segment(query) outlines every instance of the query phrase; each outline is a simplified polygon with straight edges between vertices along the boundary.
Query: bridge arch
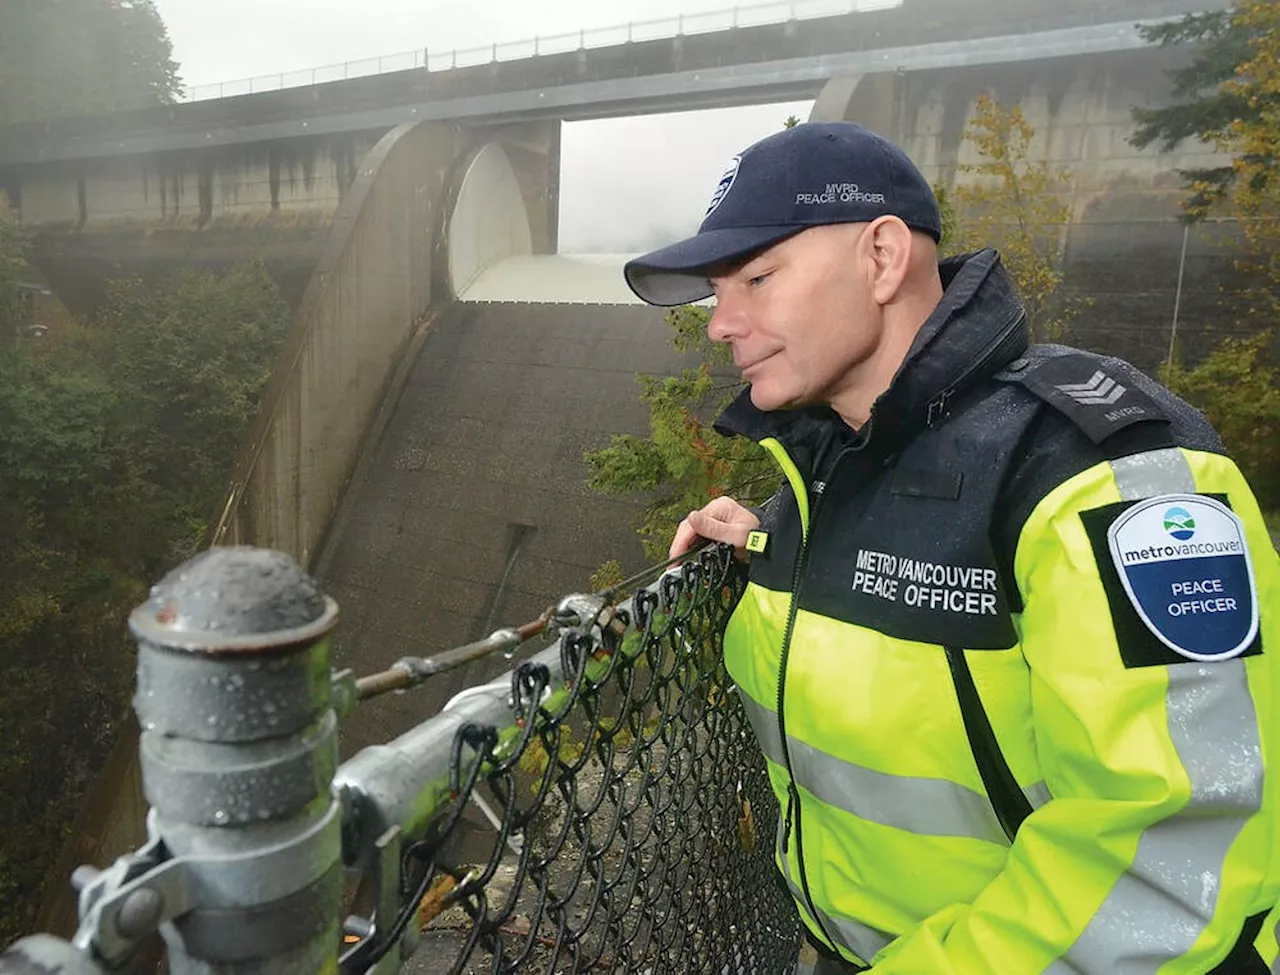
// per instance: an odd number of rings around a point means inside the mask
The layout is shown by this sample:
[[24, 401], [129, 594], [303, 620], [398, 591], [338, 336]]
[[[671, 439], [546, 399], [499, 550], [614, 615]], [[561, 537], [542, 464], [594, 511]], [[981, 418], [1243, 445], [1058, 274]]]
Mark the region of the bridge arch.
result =
[[515, 170], [504, 148], [495, 141], [480, 147], [467, 161], [458, 186], [454, 203], [446, 226], [444, 244], [450, 292], [455, 296], [463, 293], [485, 270], [505, 258], [533, 254], [533, 235], [523, 193]]

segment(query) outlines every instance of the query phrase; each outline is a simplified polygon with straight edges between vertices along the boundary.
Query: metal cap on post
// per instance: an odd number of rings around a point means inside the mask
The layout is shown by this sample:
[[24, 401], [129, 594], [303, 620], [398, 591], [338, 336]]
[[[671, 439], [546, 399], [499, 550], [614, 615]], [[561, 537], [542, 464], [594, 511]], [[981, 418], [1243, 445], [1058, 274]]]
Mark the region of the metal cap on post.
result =
[[329, 635], [337, 620], [337, 607], [286, 554], [245, 546], [205, 551], [165, 577], [129, 618], [139, 649], [136, 709], [142, 730], [140, 749], [145, 794], [152, 808], [148, 830], [183, 867], [181, 893], [195, 906], [162, 926], [172, 973], [313, 973], [333, 963], [340, 942], [341, 810], [330, 789], [337, 762], [337, 721], [332, 708]]

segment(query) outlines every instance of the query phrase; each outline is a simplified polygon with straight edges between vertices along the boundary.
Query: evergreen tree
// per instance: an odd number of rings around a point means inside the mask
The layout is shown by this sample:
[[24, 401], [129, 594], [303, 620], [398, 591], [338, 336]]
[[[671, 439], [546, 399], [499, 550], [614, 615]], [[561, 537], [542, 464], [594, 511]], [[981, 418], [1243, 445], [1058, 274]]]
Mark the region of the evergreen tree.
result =
[[1175, 360], [1165, 371], [1165, 381], [1207, 414], [1247, 476], [1265, 509], [1280, 510], [1280, 402], [1277, 395], [1273, 338], [1280, 311], [1280, 5], [1271, 0], [1242, 0], [1230, 11], [1187, 19], [1186, 26], [1170, 25], [1170, 36], [1179, 40], [1201, 40], [1204, 44], [1192, 63], [1174, 76], [1175, 105], [1147, 116], [1170, 148], [1186, 137], [1201, 137], [1222, 152], [1226, 161], [1220, 168], [1187, 174], [1189, 194], [1185, 207], [1190, 220], [1216, 212], [1232, 217], [1240, 235], [1236, 263], [1246, 284], [1232, 295], [1234, 305], [1257, 332], [1252, 338], [1223, 341], [1204, 361], [1190, 368]]
[[87, 115], [171, 103], [182, 89], [167, 30], [151, 0], [3, 0], [0, 4], [0, 123]]
[[[1234, 8], [1186, 15], [1179, 20], [1139, 28], [1146, 41], [1164, 48], [1194, 47], [1195, 53], [1186, 65], [1171, 72], [1171, 103], [1155, 109], [1137, 107], [1132, 110], [1137, 127], [1130, 141], [1140, 149], [1158, 143], [1161, 149], [1169, 152], [1188, 139], [1198, 139], [1212, 145], [1219, 144], [1234, 126], [1263, 124], [1267, 113], [1275, 113], [1275, 94], [1260, 98], [1239, 84], [1241, 66], [1251, 60], [1257, 43], [1269, 31], [1267, 8], [1274, 12], [1273, 0], [1243, 0]], [[1202, 216], [1210, 206], [1223, 200], [1236, 179], [1237, 169], [1226, 162], [1222, 166], [1182, 171], [1190, 194], [1186, 207], [1191, 217]], [[1277, 160], [1273, 149], [1269, 157], [1261, 157], [1256, 162], [1274, 168]]]
[[[0, 342], [0, 779], [8, 786], [0, 817], [0, 943], [29, 930], [42, 883], [62, 837], [105, 758], [133, 682], [134, 658], [124, 623], [130, 610], [144, 599], [148, 584], [194, 551], [222, 493], [288, 322], [288, 310], [261, 263], [219, 275], [191, 273], [148, 290], [134, 280], [115, 284], [100, 315], [92, 322], [67, 324], [37, 341]], [[0, 220], [0, 296], [4, 292], [5, 268], [21, 261]]]

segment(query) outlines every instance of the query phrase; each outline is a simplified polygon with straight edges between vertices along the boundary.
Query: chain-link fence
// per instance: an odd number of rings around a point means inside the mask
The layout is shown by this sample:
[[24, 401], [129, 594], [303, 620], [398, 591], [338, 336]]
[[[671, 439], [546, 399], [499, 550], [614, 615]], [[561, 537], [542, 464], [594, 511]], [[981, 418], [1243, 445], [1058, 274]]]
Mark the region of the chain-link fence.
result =
[[[405, 904], [422, 930], [420, 945], [406, 972], [646, 972], [781, 973], [794, 964], [799, 928], [792, 901], [776, 880], [772, 839], [777, 810], [760, 753], [722, 663], [721, 644], [725, 624], [745, 581], [730, 552], [713, 550], [615, 608], [604, 605], [591, 625], [563, 634], [550, 666], [545, 653], [515, 667], [510, 677], [510, 722], [502, 726], [469, 723], [459, 728], [452, 752], [450, 797], [427, 836], [405, 849]], [[482, 837], [462, 826], [468, 807], [482, 810], [492, 828]]]

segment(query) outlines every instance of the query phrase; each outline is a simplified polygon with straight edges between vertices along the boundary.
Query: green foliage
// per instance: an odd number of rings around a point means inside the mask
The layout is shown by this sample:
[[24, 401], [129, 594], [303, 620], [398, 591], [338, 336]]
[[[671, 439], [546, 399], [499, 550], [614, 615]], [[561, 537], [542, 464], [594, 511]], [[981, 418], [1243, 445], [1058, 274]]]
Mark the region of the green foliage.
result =
[[1264, 509], [1280, 509], [1280, 372], [1267, 358], [1270, 333], [1260, 333], [1247, 339], [1227, 338], [1202, 362], [1193, 368], [1187, 368], [1175, 361], [1161, 377], [1169, 387], [1205, 413], [1220, 434], [1230, 453], [1241, 469]]
[[20, 235], [20, 224], [10, 209], [5, 193], [0, 192], [0, 345], [9, 344], [19, 323], [19, 317], [22, 305], [18, 285], [24, 281], [28, 274], [24, 245]]
[[1249, 314], [1265, 328], [1272, 328], [1280, 315], [1280, 8], [1271, 0], [1240, 0], [1232, 14], [1232, 26], [1249, 34], [1245, 56], [1237, 68], [1234, 77], [1221, 84], [1222, 97], [1243, 100], [1244, 108], [1215, 138], [1216, 146], [1233, 157], [1231, 168], [1233, 178], [1223, 200], [1244, 236], [1237, 264], [1252, 281], [1239, 296]]
[[974, 250], [987, 246], [999, 249], [1025, 309], [1033, 336], [1039, 341], [1060, 341], [1080, 309], [1080, 302], [1062, 294], [1062, 239], [1071, 214], [1058, 195], [1071, 179], [1070, 174], [1031, 160], [1030, 151], [1034, 130], [1018, 106], [1006, 107], [985, 93], [978, 98], [974, 117], [965, 135], [977, 152], [980, 161], [958, 167], [975, 178], [954, 190], [958, 219], [952, 229], [960, 250]]
[[167, 31], [152, 0], [5, 0], [0, 5], [0, 123], [94, 114], [172, 102], [182, 88]]
[[939, 207], [941, 219], [941, 233], [939, 241], [939, 251], [944, 254], [948, 253], [954, 249], [955, 242], [960, 232], [959, 219], [952, 193], [945, 184], [936, 184], [932, 187]]
[[626, 577], [621, 561], [617, 559], [610, 559], [590, 575], [588, 582], [588, 591], [595, 593], [604, 592], [614, 588], [624, 581]]
[[1249, 480], [1264, 509], [1280, 509], [1280, 393], [1271, 337], [1280, 314], [1280, 6], [1272, 0], [1240, 0], [1229, 10], [1191, 16], [1148, 33], [1149, 40], [1166, 45], [1197, 44], [1188, 65], [1173, 75], [1173, 103], [1165, 109], [1136, 112], [1140, 127], [1135, 141], [1142, 146], [1158, 139], [1167, 150], [1188, 138], [1200, 138], [1222, 152], [1231, 162], [1217, 169], [1184, 173], [1189, 194], [1183, 205], [1188, 219], [1197, 220], [1217, 210], [1231, 217], [1241, 232], [1236, 262], [1244, 283], [1231, 292], [1231, 309], [1260, 330], [1250, 339], [1227, 339], [1194, 369], [1175, 361], [1166, 371], [1167, 383], [1208, 415]]
[[[223, 490], [232, 461], [251, 418], [289, 316], [263, 266], [251, 265], [223, 275], [188, 274], [150, 292], [135, 280], [117, 283], [101, 313], [90, 323], [74, 324], [37, 342], [0, 345], [0, 689], [0, 775], [11, 799], [0, 805], [0, 890], [21, 890], [23, 909], [4, 912], [0, 937], [11, 937], [29, 925], [41, 882], [81, 798], [100, 768], [132, 686], [133, 659], [124, 621], [154, 580], [194, 550]], [[0, 245], [0, 269], [14, 255]]]
[[129, 391], [129, 404], [118, 418], [134, 446], [135, 462], [144, 465], [150, 482], [164, 492], [168, 503], [197, 534], [224, 490], [228, 467], [256, 410], [259, 395], [268, 378], [273, 355], [289, 313], [262, 264], [250, 264], [221, 276], [191, 272], [158, 292], [151, 292], [138, 280], [113, 284], [100, 317], [96, 355], [110, 374], [114, 388]]
[[[1264, 28], [1240, 16], [1240, 11], [1259, 4], [1246, 1], [1233, 10], [1217, 10], [1186, 15], [1178, 20], [1138, 28], [1146, 41], [1165, 48], [1190, 47], [1195, 52], [1185, 65], [1171, 73], [1171, 103], [1155, 109], [1137, 107], [1131, 110], [1137, 126], [1130, 140], [1139, 149], [1157, 143], [1163, 151], [1171, 151], [1187, 139], [1199, 139], [1215, 145], [1235, 123], [1253, 124], [1261, 119], [1266, 106], [1231, 86]], [[1185, 207], [1192, 220], [1204, 215], [1209, 208], [1223, 199], [1235, 181], [1236, 173], [1231, 165], [1181, 172], [1190, 193]]]
[[646, 439], [627, 434], [615, 436], [608, 447], [586, 455], [590, 487], [605, 494], [624, 495], [641, 493], [649, 496], [638, 531], [648, 560], [665, 561], [670, 540], [680, 520], [714, 496], [728, 495], [748, 505], [762, 502], [776, 490], [780, 476], [770, 457], [755, 443], [740, 437], [726, 438], [715, 432], [710, 425], [742, 387], [739, 382], [726, 381], [714, 367], [731, 362], [728, 347], [710, 342], [704, 333], [709, 311], [700, 305], [672, 309], [666, 316], [676, 350], [697, 357], [703, 363], [671, 377], [639, 376], [641, 399], [650, 409], [650, 434]]

